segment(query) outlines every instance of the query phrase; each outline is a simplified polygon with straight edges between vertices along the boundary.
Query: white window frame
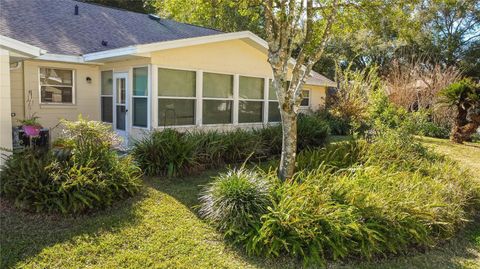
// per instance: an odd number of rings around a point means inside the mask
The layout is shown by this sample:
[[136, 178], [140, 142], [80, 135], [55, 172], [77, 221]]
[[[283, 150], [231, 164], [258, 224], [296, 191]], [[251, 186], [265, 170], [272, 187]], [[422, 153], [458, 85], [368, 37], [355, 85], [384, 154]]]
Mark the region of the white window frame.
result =
[[[200, 96], [202, 103], [202, 109], [201, 113], [202, 125], [209, 126], [215, 126], [234, 125], [238, 125], [238, 111], [239, 81], [239, 75], [230, 73], [210, 71], [202, 71], [202, 80], [201, 89], [202, 95]], [[233, 77], [232, 84], [233, 82], [232, 89], [232, 98], [203, 97], [203, 80], [205, 73], [208, 73], [222, 75], [227, 75]], [[213, 123], [207, 124], [203, 123], [203, 101], [207, 101], [209, 100], [228, 101], [232, 101], [231, 119], [231, 123]]]
[[301, 102], [300, 104], [300, 108], [310, 108], [311, 104], [311, 90], [309, 89], [302, 89], [302, 93], [303, 91], [307, 91], [308, 92], [308, 96], [307, 98], [303, 97], [303, 92], [302, 95], [302, 102], [305, 99], [309, 100], [308, 101], [308, 105], [304, 106], [306, 105], [301, 105]]
[[[198, 101], [199, 97], [198, 95], [199, 89], [198, 91], [199, 85], [198, 78], [199, 78], [197, 70], [190, 69], [184, 68], [175, 68], [164, 66], [154, 65], [153, 68], [152, 73], [155, 73], [155, 77], [152, 76], [152, 79], [155, 79], [155, 93], [157, 97], [156, 99], [155, 110], [154, 117], [155, 115], [155, 128], [159, 128], [161, 129], [165, 128], [178, 127], [182, 128], [195, 127], [198, 119], [197, 112], [198, 114]], [[195, 77], [196, 83], [195, 96], [191, 97], [171, 96], [160, 96], [158, 86], [158, 69], [169, 69], [174, 70], [191, 72], [195, 72], [196, 76]], [[159, 99], [173, 99], [194, 100], [195, 102], [194, 117], [193, 124], [179, 125], [158, 125], [161, 123], [158, 121], [159, 113], [159, 108], [158, 103]]]
[[[114, 70], [112, 69], [108, 69], [106, 70], [100, 70], [100, 92], [100, 121], [107, 124], [111, 124], [113, 125], [114, 116], [113, 115], [114, 112], [113, 105], [115, 101], [113, 98], [113, 91], [114, 91], [113, 86], [113, 78]], [[112, 122], [107, 122], [103, 121], [102, 116], [102, 97], [111, 97], [112, 99], [112, 108], [111, 106], [112, 114]], [[102, 72], [112, 72], [112, 94], [110, 95], [108, 95], [102, 94]]]
[[240, 125], [265, 124], [265, 116], [267, 116], [267, 122], [268, 120], [268, 109], [267, 111], [267, 115], [265, 115], [265, 107], [268, 106], [268, 101], [266, 105], [265, 100], [265, 80], [269, 80], [264, 77], [255, 76], [243, 75], [238, 75], [238, 93], [239, 93], [240, 76], [245, 77], [260, 79], [264, 80], [263, 81], [262, 93], [261, 98], [257, 99], [252, 99], [248, 98], [248, 99], [244, 98], [240, 98], [240, 95], [238, 94], [238, 109], [236, 114], [239, 116], [240, 111], [239, 110], [239, 105], [240, 101], [253, 102], [258, 102], [262, 103], [262, 109], [261, 120], [256, 122], [249, 122], [237, 123]]
[[[60, 106], [64, 105], [69, 106], [76, 105], [76, 74], [75, 69], [63, 68], [52, 67], [44, 66], [39, 66], [37, 72], [38, 70], [38, 82], [39, 104], [42, 105], [47, 105]], [[71, 71], [72, 73], [72, 84], [71, 86], [59, 85], [52, 85], [48, 84], [42, 85], [41, 78], [41, 69], [44, 68], [49, 69], [64, 70]], [[47, 86], [45, 87], [51, 86], [53, 87], [72, 88], [72, 102], [70, 103], [47, 102], [42, 102], [42, 86]]]
[[[132, 66], [129, 71], [131, 75], [130, 79], [131, 93], [130, 108], [131, 112], [129, 116], [131, 119], [130, 118], [131, 126], [132, 128], [148, 130], [151, 128], [151, 97], [152, 93], [151, 89], [152, 83], [151, 84], [152, 79], [151, 72], [151, 65], [141, 65], [139, 66]], [[147, 69], [147, 96], [140, 96], [134, 95], [134, 91], [133, 87], [134, 85], [134, 74], [133, 70], [139, 68], [144, 68], [146, 67]], [[133, 116], [134, 118], [134, 98], [142, 98], [147, 100], [147, 125], [146, 127], [142, 126], [138, 126], [134, 125]]]

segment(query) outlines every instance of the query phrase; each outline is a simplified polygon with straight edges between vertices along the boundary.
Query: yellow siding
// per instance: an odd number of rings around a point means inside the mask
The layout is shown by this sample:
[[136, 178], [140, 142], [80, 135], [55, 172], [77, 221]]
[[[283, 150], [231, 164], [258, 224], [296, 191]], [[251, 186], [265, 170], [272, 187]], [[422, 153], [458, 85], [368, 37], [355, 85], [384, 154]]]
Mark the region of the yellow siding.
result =
[[[27, 117], [34, 113], [40, 117], [39, 121], [45, 128], [51, 128], [57, 125], [60, 119], [65, 119], [72, 120], [77, 119], [79, 113], [92, 120], [99, 120], [100, 116], [100, 95], [99, 88], [100, 82], [99, 71], [99, 67], [91, 65], [71, 64], [55, 62], [37, 61], [24, 61], [24, 72], [25, 76], [24, 81], [26, 98], [31, 93], [33, 97], [33, 101], [30, 110], [26, 104]], [[71, 105], [39, 104], [40, 99], [39, 94], [39, 67], [64, 68], [74, 70], [75, 93], [75, 104]], [[87, 83], [86, 79], [88, 77], [92, 78], [92, 83]], [[59, 130], [55, 129], [52, 134], [55, 135]]]
[[24, 103], [23, 70], [23, 62], [18, 67], [10, 71], [11, 91], [11, 107], [12, 113], [15, 113], [15, 117], [12, 117], [12, 125], [17, 126], [19, 125], [18, 119], [24, 119], [24, 115], [25, 109]]
[[310, 106], [307, 108], [302, 108], [302, 110], [316, 111], [323, 108], [325, 104], [326, 94], [326, 87], [313, 85], [306, 85], [302, 88], [310, 90]]
[[165, 67], [189, 69], [223, 73], [233, 73], [237, 74], [264, 77], [272, 77], [272, 72], [269, 64], [267, 61], [267, 56], [255, 48], [240, 40], [235, 40], [231, 41], [227, 41], [168, 50], [151, 53], [152, 64]]

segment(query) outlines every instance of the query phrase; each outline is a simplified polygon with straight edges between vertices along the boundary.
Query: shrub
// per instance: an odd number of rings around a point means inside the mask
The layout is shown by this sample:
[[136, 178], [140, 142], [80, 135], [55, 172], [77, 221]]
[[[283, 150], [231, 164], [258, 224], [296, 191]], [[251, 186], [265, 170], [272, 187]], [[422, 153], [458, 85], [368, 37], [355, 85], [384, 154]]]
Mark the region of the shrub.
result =
[[201, 206], [199, 211], [200, 215], [210, 221], [229, 238], [233, 238], [237, 241], [242, 241], [253, 235], [260, 224], [260, 217], [267, 212], [267, 207], [271, 205], [270, 194], [270, 184], [266, 179], [256, 172], [242, 168], [238, 170], [233, 170], [227, 173], [217, 176], [200, 197]]
[[111, 205], [115, 201], [131, 196], [139, 190], [141, 172], [130, 157], [119, 157], [112, 147], [119, 141], [111, 131], [109, 126], [96, 122], [87, 121], [79, 117], [77, 122], [62, 121], [65, 128], [62, 140], [56, 143], [59, 148], [55, 148], [49, 151], [38, 151], [34, 149], [26, 149], [12, 155], [7, 161], [1, 172], [1, 192], [5, 197], [14, 199], [17, 206], [24, 209], [43, 212], [81, 213], [90, 209], [101, 208]]
[[335, 135], [347, 135], [351, 134], [352, 130], [351, 122], [350, 122], [349, 118], [344, 118], [340, 116], [332, 114], [327, 110], [323, 110], [318, 112], [314, 115], [317, 117], [321, 120], [327, 123], [327, 126], [328, 124], [330, 130], [330, 134]]
[[298, 134], [297, 146], [299, 151], [308, 148], [312, 148], [324, 146], [327, 142], [330, 131], [327, 123], [326, 123], [319, 118], [314, 116], [309, 116], [300, 114], [298, 118], [297, 127], [297, 136]]
[[[298, 166], [301, 170], [295, 173], [294, 177], [284, 184], [272, 184], [272, 204], [260, 219], [260, 223], [255, 220], [252, 225], [261, 228], [249, 229], [246, 238], [242, 233], [232, 234], [233, 238], [243, 244], [250, 253], [272, 256], [287, 255], [300, 258], [307, 264], [322, 264], [328, 259], [363, 258], [369, 259], [393, 253], [403, 253], [414, 247], [429, 247], [451, 237], [473, 215], [474, 207], [479, 205], [480, 190], [478, 185], [467, 172], [461, 169], [457, 164], [429, 151], [407, 134], [398, 131], [384, 130], [370, 144], [363, 140], [337, 143], [322, 149], [309, 149], [299, 154]], [[274, 170], [267, 173], [256, 173], [270, 182], [277, 176]], [[221, 225], [216, 219], [210, 219], [216, 226]]]
[[[228, 132], [208, 131], [204, 132], [200, 131], [182, 133], [169, 129], [162, 131], [155, 131], [142, 139], [135, 142], [132, 153], [138, 164], [146, 174], [151, 176], [158, 175], [182, 175], [194, 173], [204, 169], [221, 167], [227, 164], [243, 163], [247, 160], [254, 161], [263, 161], [272, 159], [280, 155], [282, 147], [282, 131], [281, 126], [277, 125], [255, 130], [238, 129]], [[317, 117], [302, 115], [298, 121], [298, 149], [313, 148], [324, 146], [327, 141], [329, 133], [328, 125]]]
[[194, 169], [198, 159], [197, 152], [197, 147], [201, 141], [193, 139], [189, 133], [183, 133], [170, 129], [152, 132], [149, 136], [134, 142], [134, 146], [131, 152], [135, 159], [146, 175], [152, 176], [157, 175], [162, 175], [175, 176], [184, 174], [189, 170]]

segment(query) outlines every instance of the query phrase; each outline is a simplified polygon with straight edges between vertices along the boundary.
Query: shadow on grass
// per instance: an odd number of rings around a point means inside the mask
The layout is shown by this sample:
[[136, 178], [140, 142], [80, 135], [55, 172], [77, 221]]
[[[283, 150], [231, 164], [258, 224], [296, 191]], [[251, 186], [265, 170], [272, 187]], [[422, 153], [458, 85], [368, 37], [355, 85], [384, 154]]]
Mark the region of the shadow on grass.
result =
[[[428, 268], [436, 269], [441, 268], [463, 268], [463, 262], [468, 263], [480, 258], [478, 255], [480, 250], [480, 219], [477, 218], [455, 237], [451, 240], [443, 243], [436, 247], [431, 249], [419, 250], [413, 250], [403, 254], [391, 255], [385, 258], [377, 259], [370, 261], [349, 261], [342, 263], [329, 261], [327, 268], [342, 268], [346, 269], [361, 268]], [[146, 180], [146, 184], [151, 187], [174, 198], [179, 202], [183, 204], [200, 219], [197, 208], [199, 204], [198, 199], [205, 185], [211, 182], [211, 178], [220, 172], [208, 171], [199, 176], [179, 178], [155, 178]], [[231, 250], [236, 252], [243, 260], [252, 265], [259, 268], [297, 268], [302, 267], [301, 262], [295, 259], [282, 257], [273, 259], [268, 259], [247, 255], [244, 249], [236, 245], [231, 244], [227, 241], [222, 242]]]
[[29, 258], [37, 255], [45, 248], [54, 245], [58, 243], [67, 242], [78, 236], [87, 235], [94, 235], [101, 231], [112, 231], [136, 224], [140, 216], [134, 212], [134, 205], [141, 200], [144, 195], [144, 189], [139, 194], [124, 201], [119, 202], [108, 208], [76, 217], [72, 216], [50, 215], [24, 212], [11, 206], [11, 201], [0, 200], [0, 255], [1, 259], [0, 264], [0, 268], [9, 268], [14, 267], [17, 263], [28, 260]]
[[[205, 222], [198, 214], [199, 198], [206, 185], [212, 181], [212, 178], [222, 172], [216, 171], [206, 171], [200, 175], [187, 177], [173, 178], [149, 178], [144, 181], [146, 185], [158, 191], [170, 196], [187, 207], [200, 221]], [[301, 267], [299, 262], [293, 259], [284, 257], [276, 258], [264, 258], [256, 256], [247, 255], [246, 251], [241, 247], [226, 240], [221, 239], [221, 235], [219, 235], [222, 244], [229, 250], [235, 252], [237, 256], [247, 263], [257, 268], [297, 268]]]

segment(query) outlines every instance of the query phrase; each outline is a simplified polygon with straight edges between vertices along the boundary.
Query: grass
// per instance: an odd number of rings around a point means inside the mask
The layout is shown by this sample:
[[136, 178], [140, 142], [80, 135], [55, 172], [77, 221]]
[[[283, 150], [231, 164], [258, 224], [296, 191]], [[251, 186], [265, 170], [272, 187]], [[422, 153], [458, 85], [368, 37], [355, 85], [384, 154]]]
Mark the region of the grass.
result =
[[[55, 216], [45, 216], [26, 213], [13, 209], [4, 202], [0, 203], [0, 216], [1, 220], [0, 237], [1, 268], [143, 268], [148, 267], [165, 268], [293, 268], [300, 265], [293, 260], [268, 260], [245, 256], [244, 252], [224, 241], [216, 231], [197, 216], [195, 207], [198, 203], [197, 197], [203, 185], [207, 184], [215, 173], [211, 172], [197, 177], [168, 179], [146, 179], [144, 188], [139, 196], [117, 204], [108, 210], [75, 218], [67, 218]], [[409, 256], [394, 257], [381, 261], [343, 265], [333, 263], [332, 268], [480, 268], [480, 224], [472, 224], [470, 228], [453, 240], [422, 254], [420, 250]], [[453, 145], [445, 140], [421, 138], [425, 144], [462, 162], [467, 167], [472, 169], [480, 179], [480, 144]]]

